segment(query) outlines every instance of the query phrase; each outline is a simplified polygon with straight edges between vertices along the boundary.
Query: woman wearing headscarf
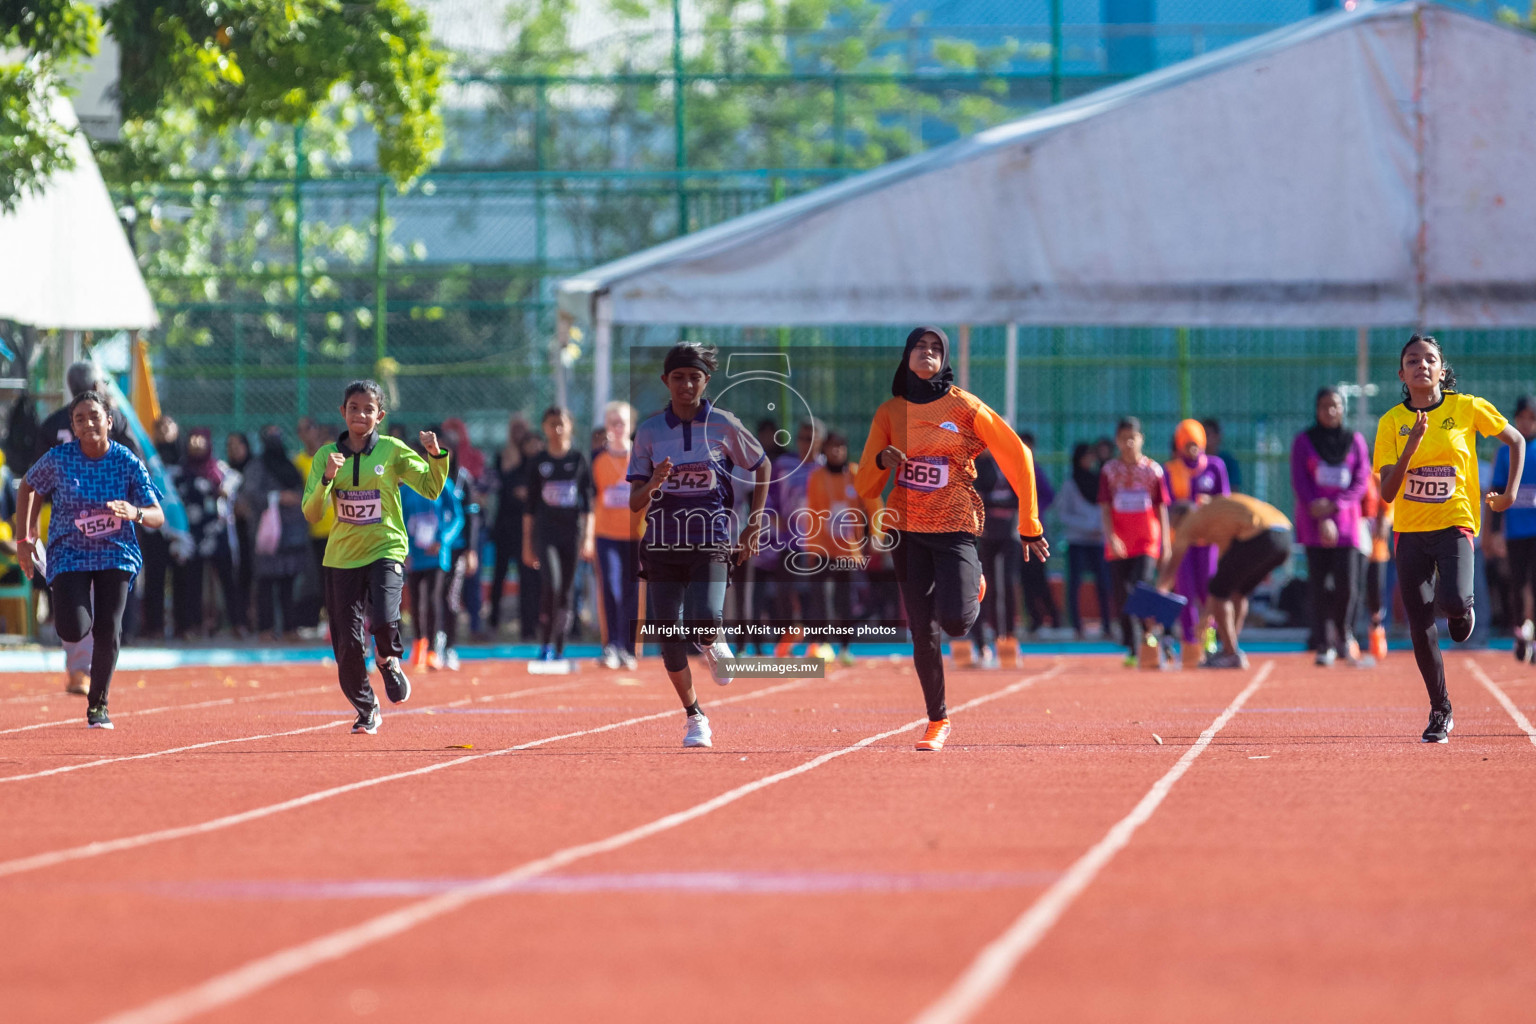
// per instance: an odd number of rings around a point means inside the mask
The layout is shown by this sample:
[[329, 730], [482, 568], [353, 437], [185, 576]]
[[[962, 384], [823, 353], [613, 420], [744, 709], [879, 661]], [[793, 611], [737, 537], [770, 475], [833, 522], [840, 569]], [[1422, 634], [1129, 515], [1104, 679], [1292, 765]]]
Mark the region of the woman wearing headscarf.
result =
[[231, 611], [232, 624], [237, 635], [243, 636], [251, 626], [249, 618], [253, 584], [254, 523], [248, 510], [237, 499], [253, 457], [249, 438], [243, 432], [231, 432], [226, 436], [225, 459], [226, 475], [225, 490], [231, 497], [232, 528], [230, 544], [241, 611], [238, 620]]
[[481, 581], [480, 549], [485, 529], [485, 510], [491, 485], [487, 478], [487, 464], [484, 454], [471, 443], [467, 425], [460, 417], [450, 417], [442, 423], [444, 441], [452, 456], [453, 470], [451, 479], [460, 494], [465, 524], [454, 546], [448, 586], [448, 603], [455, 609], [460, 609], [467, 613], [471, 634], [478, 636], [482, 629], [483, 591]]
[[[257, 627], [264, 639], [281, 638], [283, 632], [295, 626], [294, 584], [310, 557], [308, 524], [302, 510], [304, 481], [286, 450], [280, 427], [269, 425], [261, 429], [261, 455], [248, 463], [239, 498], [249, 514], [253, 527], [253, 574], [256, 584]], [[262, 521], [275, 509], [276, 527]], [[274, 610], [281, 614], [281, 625], [274, 622]]]
[[883, 515], [894, 545], [893, 554], [914, 645], [914, 661], [924, 694], [930, 724], [916, 748], [933, 752], [942, 749], [951, 729], [946, 706], [940, 630], [962, 638], [975, 623], [985, 583], [976, 547], [985, 519], [985, 507], [974, 488], [976, 455], [988, 449], [1019, 499], [1019, 526], [1026, 559], [1049, 556], [1035, 494], [1032, 456], [1017, 434], [989, 406], [954, 385], [947, 336], [938, 327], [922, 326], [909, 333], [892, 385], [892, 396], [876, 412], [856, 477], [857, 490], [867, 502], [879, 497], [894, 474], [895, 484]]
[[1295, 437], [1291, 453], [1291, 479], [1296, 496], [1295, 525], [1297, 539], [1306, 547], [1315, 633], [1313, 640], [1317, 665], [1333, 665], [1341, 645], [1352, 662], [1359, 654], [1350, 629], [1359, 569], [1356, 542], [1368, 475], [1372, 472], [1370, 451], [1362, 435], [1343, 427], [1344, 405], [1341, 393], [1326, 386], [1315, 395], [1315, 424]]
[[[1231, 488], [1223, 459], [1206, 453], [1207, 437], [1205, 428], [1198, 419], [1185, 419], [1177, 425], [1174, 438], [1174, 456], [1164, 466], [1171, 499], [1175, 503], [1196, 507], [1208, 503], [1213, 497], [1231, 494]], [[1177, 570], [1176, 593], [1188, 599], [1180, 619], [1181, 636], [1185, 653], [1185, 665], [1196, 664], [1204, 647], [1205, 607], [1209, 582], [1216, 570], [1219, 553], [1215, 545], [1191, 545]]]
[[1084, 578], [1091, 578], [1095, 586], [1103, 631], [1108, 636], [1110, 620], [1110, 575], [1104, 552], [1102, 514], [1097, 502], [1102, 463], [1095, 444], [1079, 443], [1073, 449], [1071, 460], [1071, 479], [1062, 489], [1056, 505], [1056, 510], [1066, 534], [1068, 546], [1068, 564], [1066, 582], [1066, 599], [1069, 621], [1079, 640], [1085, 635], [1080, 609], [1080, 586]]
[[237, 627], [244, 621], [245, 601], [236, 583], [230, 543], [231, 514], [226, 470], [213, 455], [211, 430], [199, 427], [189, 432], [180, 471], [175, 478], [178, 494], [186, 512], [192, 550], [185, 563], [176, 566], [174, 576], [175, 596], [174, 605], [176, 633], [185, 639], [202, 632], [204, 621], [203, 591], [205, 570], [211, 570], [219, 581], [231, 626]]

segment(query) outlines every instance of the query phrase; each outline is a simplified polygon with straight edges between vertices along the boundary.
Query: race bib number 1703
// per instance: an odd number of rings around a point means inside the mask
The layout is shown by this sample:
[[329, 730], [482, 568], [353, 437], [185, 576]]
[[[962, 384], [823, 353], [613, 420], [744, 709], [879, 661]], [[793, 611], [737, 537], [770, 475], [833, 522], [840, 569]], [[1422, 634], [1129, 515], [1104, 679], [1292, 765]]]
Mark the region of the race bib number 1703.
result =
[[1422, 466], [1408, 469], [1403, 496], [1406, 500], [1425, 503], [1444, 503], [1454, 495], [1457, 485], [1457, 476], [1455, 466]]

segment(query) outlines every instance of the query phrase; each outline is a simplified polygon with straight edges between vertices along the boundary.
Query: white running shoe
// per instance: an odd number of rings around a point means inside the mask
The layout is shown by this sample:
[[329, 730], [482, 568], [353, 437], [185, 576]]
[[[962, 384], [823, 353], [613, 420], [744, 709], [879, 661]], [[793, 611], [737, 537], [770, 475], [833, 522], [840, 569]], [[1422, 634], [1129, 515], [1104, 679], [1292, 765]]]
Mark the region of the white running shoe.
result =
[[683, 743], [683, 747], [695, 747], [708, 748], [712, 747], [712, 734], [709, 719], [702, 715], [691, 715], [687, 717], [687, 729]]
[[455, 648], [449, 648], [445, 649], [442, 660], [443, 668], [449, 671], [459, 671], [461, 666], [460, 658]]
[[716, 683], [722, 686], [728, 685], [733, 681], [733, 677], [725, 674], [723, 660], [732, 659], [734, 655], [728, 643], [721, 640], [702, 650], [702, 654]]
[[634, 671], [638, 668], [638, 661], [635, 655], [631, 654], [626, 651], [620, 651], [619, 655], [623, 669]]
[[617, 649], [612, 645], [607, 645], [603, 649], [599, 660], [602, 667], [606, 669], [615, 670], [621, 668], [621, 663]]

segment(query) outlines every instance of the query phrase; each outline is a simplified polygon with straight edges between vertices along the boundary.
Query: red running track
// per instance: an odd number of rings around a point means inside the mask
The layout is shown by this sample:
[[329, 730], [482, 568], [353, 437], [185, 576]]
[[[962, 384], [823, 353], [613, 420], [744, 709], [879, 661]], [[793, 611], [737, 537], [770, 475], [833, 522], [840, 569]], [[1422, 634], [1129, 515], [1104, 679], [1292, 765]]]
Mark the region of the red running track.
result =
[[681, 749], [682, 717], [658, 668], [535, 678], [513, 662], [428, 676], [374, 738], [348, 734], [349, 715], [327, 672], [295, 668], [123, 673], [114, 700], [115, 732], [85, 731], [77, 698], [49, 694], [51, 676], [0, 677], [0, 983], [7, 1022], [348, 1020], [1075, 1021], [1517, 1020], [1528, 1016], [1536, 950], [1536, 738], [1536, 675], [1500, 655], [1449, 658], [1458, 725], [1448, 746], [1419, 745], [1425, 697], [1406, 655], [1377, 670], [1316, 669], [1296, 655], [1244, 672], [1132, 673], [1103, 658], [1033, 659], [1027, 671], [950, 673], [956, 732], [941, 755], [915, 753], [920, 702], [910, 666], [873, 660], [823, 681], [745, 681], [703, 694], [718, 744], [711, 752]]

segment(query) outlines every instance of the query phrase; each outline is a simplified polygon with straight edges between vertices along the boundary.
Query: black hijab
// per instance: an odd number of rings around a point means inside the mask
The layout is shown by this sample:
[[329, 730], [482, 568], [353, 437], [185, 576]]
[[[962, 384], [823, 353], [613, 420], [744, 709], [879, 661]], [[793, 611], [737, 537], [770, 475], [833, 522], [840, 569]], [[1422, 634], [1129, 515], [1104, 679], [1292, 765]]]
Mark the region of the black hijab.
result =
[[[1338, 428], [1325, 428], [1320, 422], [1316, 422], [1306, 433], [1321, 460], [1326, 464], [1336, 466], [1342, 464], [1348, 456], [1354, 437], [1354, 432], [1347, 430], [1342, 423]], [[1330, 388], [1323, 388], [1316, 396], [1314, 406], [1326, 395], [1338, 393]]]
[[[892, 383], [892, 395], [902, 397], [915, 404], [927, 404], [942, 398], [953, 387], [954, 375], [949, 361], [950, 347], [949, 340], [943, 330], [935, 326], [919, 326], [908, 335], [903, 353]], [[927, 333], [938, 337], [942, 347], [943, 357], [940, 370], [926, 381], [909, 369], [910, 356], [917, 342]]]
[[242, 442], [244, 450], [246, 453], [244, 459], [238, 462], [232, 459], [227, 462], [233, 469], [243, 472], [246, 466], [250, 461], [252, 457], [252, 448], [248, 436], [242, 432], [234, 432], [234, 436], [238, 436]]
[[1085, 500], [1092, 504], [1097, 504], [1101, 471], [1084, 468], [1081, 464], [1083, 456], [1093, 451], [1095, 446], [1085, 443], [1080, 443], [1074, 446], [1071, 459], [1073, 482]]
[[262, 433], [262, 450], [260, 458], [262, 464], [278, 487], [283, 490], [301, 490], [304, 486], [304, 481], [297, 468], [287, 455], [280, 430]]

